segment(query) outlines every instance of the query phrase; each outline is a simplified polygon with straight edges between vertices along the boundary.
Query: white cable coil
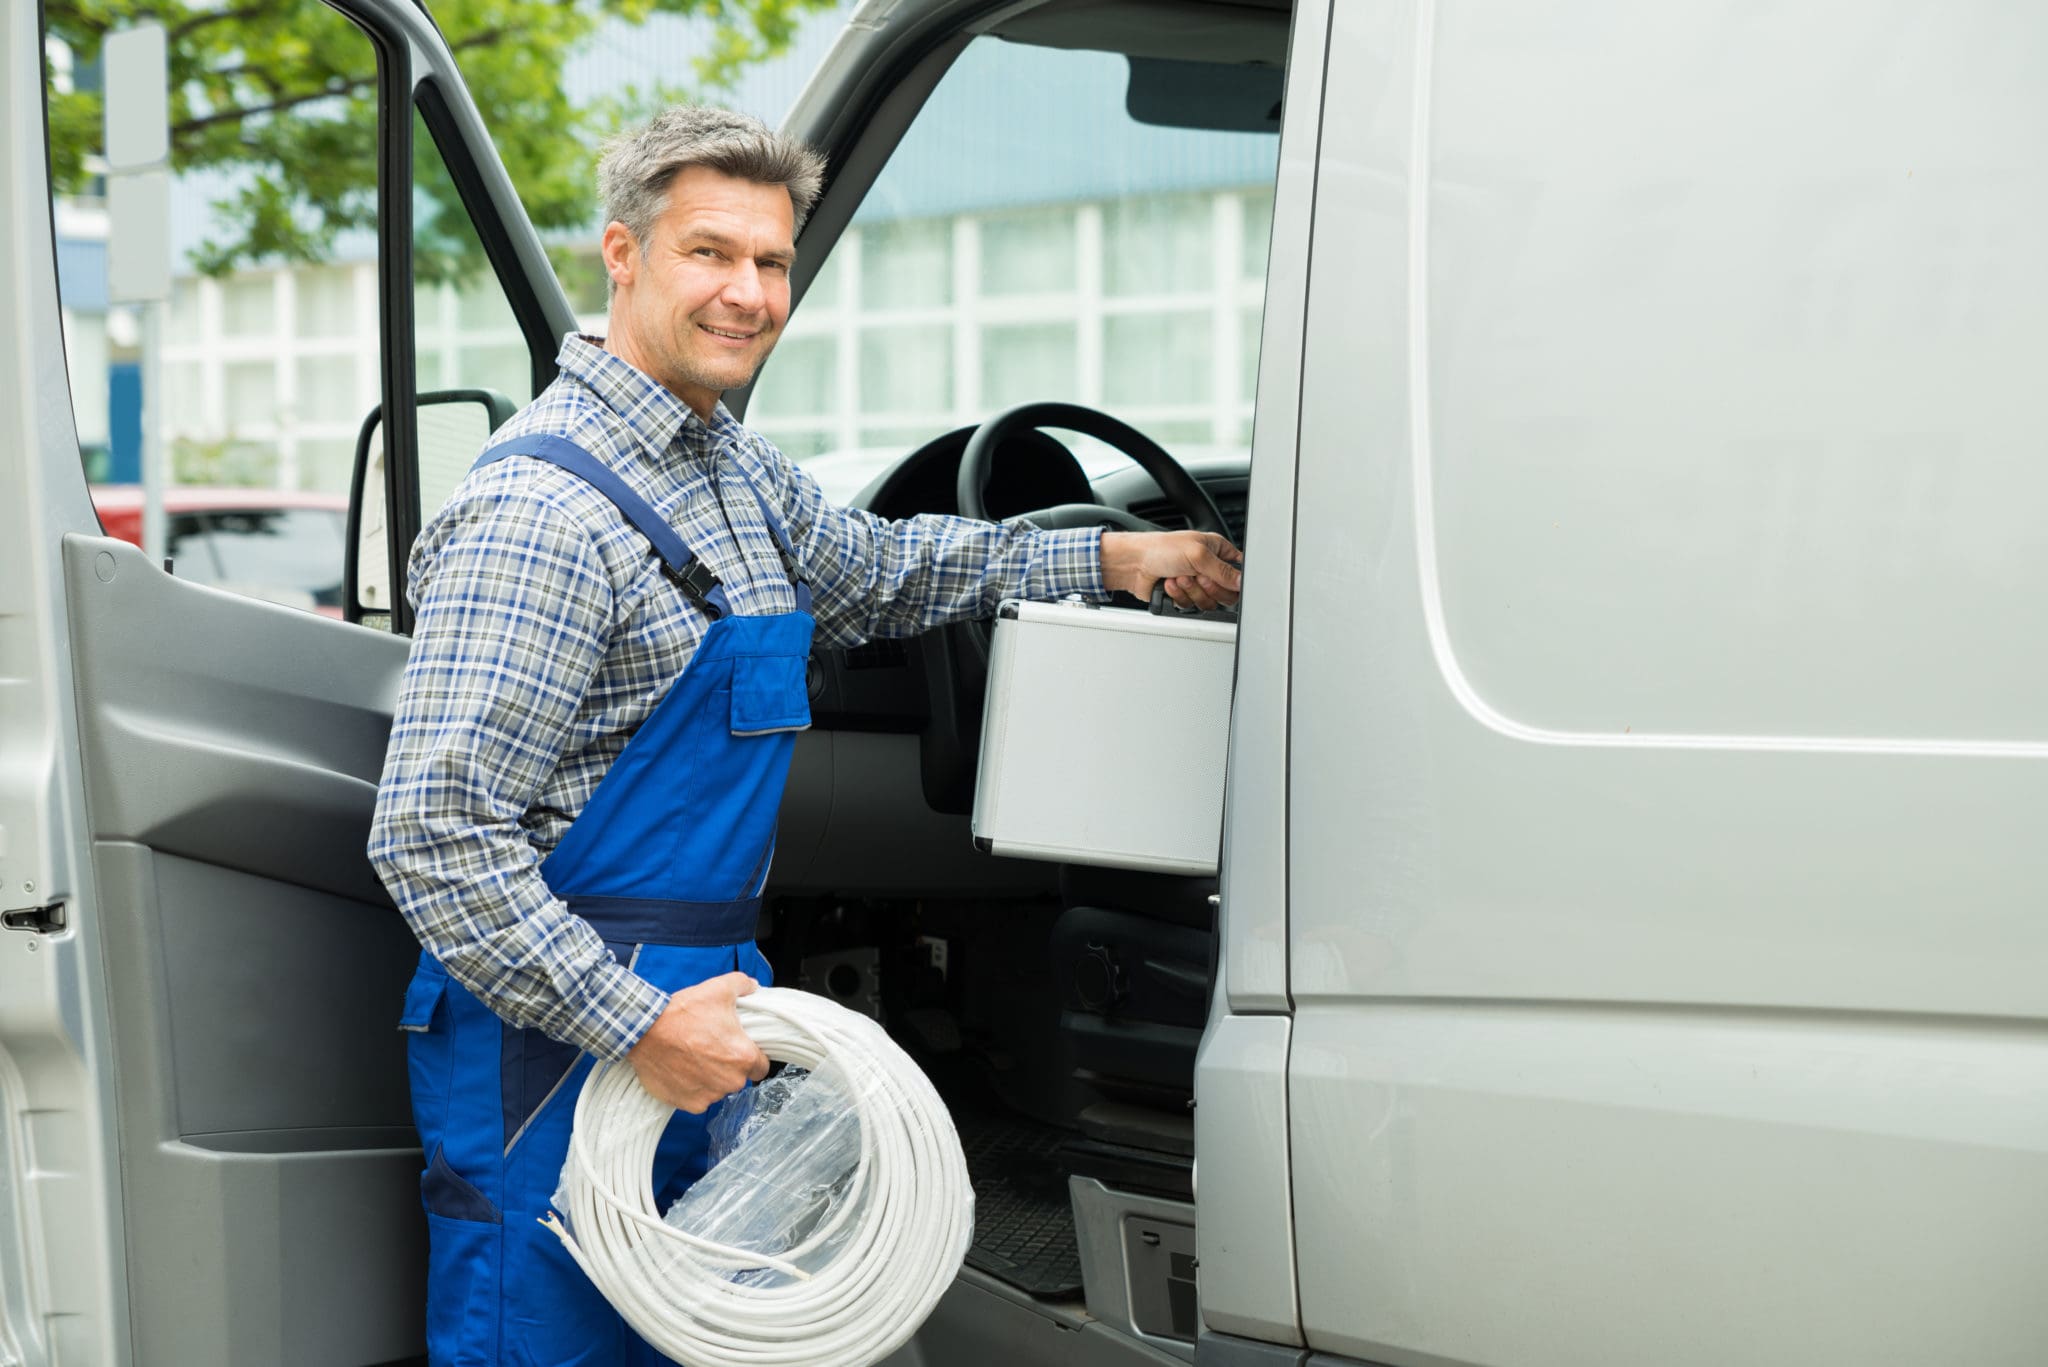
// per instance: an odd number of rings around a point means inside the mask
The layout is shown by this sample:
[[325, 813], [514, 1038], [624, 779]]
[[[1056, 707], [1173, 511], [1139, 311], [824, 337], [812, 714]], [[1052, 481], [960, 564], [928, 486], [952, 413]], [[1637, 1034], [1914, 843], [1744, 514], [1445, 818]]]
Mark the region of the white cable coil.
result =
[[[700, 1237], [663, 1221], [651, 1191], [655, 1150], [674, 1110], [645, 1092], [629, 1064], [616, 1062], [595, 1067], [579, 1097], [558, 1206], [569, 1222], [545, 1221], [626, 1322], [653, 1347], [689, 1367], [868, 1367], [904, 1344], [932, 1311], [958, 1271], [971, 1239], [973, 1198], [961, 1147], [949, 1113], [924, 1073], [872, 1020], [809, 993], [766, 987], [736, 1002], [741, 1025], [771, 1059], [815, 1072], [828, 1066], [847, 1084], [859, 1121], [859, 1160], [841, 1200], [794, 1246], [769, 1254]], [[780, 1285], [758, 1285], [732, 1279], [737, 1271], [763, 1268], [787, 1275]], [[806, 1260], [837, 1243], [827, 1262], [807, 1268]]]

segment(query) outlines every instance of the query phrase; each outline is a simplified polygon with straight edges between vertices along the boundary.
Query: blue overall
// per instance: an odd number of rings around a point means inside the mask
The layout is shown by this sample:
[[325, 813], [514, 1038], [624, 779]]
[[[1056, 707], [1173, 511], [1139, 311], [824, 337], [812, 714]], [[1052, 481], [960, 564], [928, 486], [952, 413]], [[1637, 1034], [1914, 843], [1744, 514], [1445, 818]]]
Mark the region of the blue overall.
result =
[[[540, 871], [550, 890], [598, 931], [617, 958], [663, 991], [677, 991], [738, 968], [767, 983], [770, 969], [753, 942], [795, 733], [810, 725], [806, 670], [813, 625], [808, 588], [797, 581], [797, 612], [760, 616], [734, 615], [721, 585], [667, 524], [609, 468], [565, 439], [526, 435], [485, 451], [478, 465], [520, 454], [549, 461], [596, 486], [649, 541], [669, 577], [713, 620], [681, 675], [625, 747]], [[421, 1184], [430, 1237], [427, 1337], [431, 1367], [561, 1367], [665, 1362], [628, 1329], [538, 1218], [548, 1210], [567, 1151], [575, 1101], [592, 1061], [572, 1046], [503, 1022], [424, 951], [404, 1004], [415, 1120], [427, 1161]], [[658, 1149], [653, 1188], [663, 1208], [706, 1169], [708, 1117], [677, 1113]], [[796, 559], [782, 524], [751, 484], [793, 581]]]

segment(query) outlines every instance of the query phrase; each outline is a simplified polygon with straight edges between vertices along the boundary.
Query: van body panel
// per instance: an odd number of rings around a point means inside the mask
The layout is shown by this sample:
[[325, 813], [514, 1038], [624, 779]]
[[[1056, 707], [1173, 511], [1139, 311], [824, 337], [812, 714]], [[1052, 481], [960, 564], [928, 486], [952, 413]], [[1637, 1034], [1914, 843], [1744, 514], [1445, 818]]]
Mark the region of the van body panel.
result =
[[[1318, 261], [1342, 242], [1350, 269], [1316, 274], [1305, 344], [1293, 667], [1291, 780], [1289, 964], [1296, 1019], [1289, 1084], [1304, 1329], [1311, 1348], [1392, 1363], [2035, 1361], [2048, 1326], [2015, 1269], [2039, 1266], [2048, 1076], [2048, 926], [2037, 913], [2048, 861], [2033, 815], [2048, 807], [2036, 626], [2044, 547], [1994, 506], [2001, 487], [2035, 510], [2037, 416], [2015, 376], [2043, 275], [2037, 253], [2001, 254], [2002, 225], [2044, 199], [2044, 159], [2012, 140], [2041, 110], [2007, 56], [2041, 21], [1994, 5], [1942, 16], [1936, 41], [1917, 14], [1812, 3], [1761, 19], [1705, 4], [1659, 15], [1596, 5], [1438, 7], [1424, 3], [1336, 13], [1317, 199]], [[1948, 686], [1950, 625], [1900, 580], [1947, 584], [1959, 619], [2028, 639], [1968, 643], [1995, 681]], [[1985, 359], [1952, 401], [1913, 364], [1928, 340]], [[1878, 145], [1897, 134], [1898, 166], [1972, 211], [1948, 217], [1895, 189]], [[1957, 256], [1944, 224], [1990, 233]], [[1970, 271], [1993, 261], [2016, 305]]]
[[[1389, 1003], [1303, 1006], [1297, 1017], [1291, 1081], [1302, 1190], [1319, 1193], [1296, 1213], [1304, 1248], [1347, 1248], [1350, 1257], [1302, 1260], [1302, 1299], [1315, 1346], [1390, 1364], [1648, 1362], [1674, 1364], [1942, 1361], [2015, 1364], [2037, 1362], [2048, 1319], [2029, 1272], [2048, 1258], [2048, 1040], [2032, 1029], [1886, 1018], [1517, 1004]], [[1308, 1153], [1305, 1137], [1343, 1134], [1352, 1141]]]
[[[1598, 734], [1510, 724], [1464, 682], [1438, 613], [1460, 614], [1434, 568], [1446, 549], [1430, 491], [1447, 459], [1426, 373], [1448, 367], [1423, 314], [1442, 293], [1427, 261], [1429, 218], [1413, 206], [1430, 181], [1412, 182], [1415, 96], [1413, 26], [1340, 14], [1334, 59], [1356, 69], [1330, 78], [1329, 136], [1318, 193], [1318, 239], [1342, 237], [1353, 268], [1319, 276], [1308, 323], [1296, 608], [1295, 687], [1295, 741], [1314, 736], [1316, 764], [1294, 768], [1290, 966], [1295, 999], [1388, 996], [1636, 1001], [2048, 1018], [2048, 923], [2037, 914], [2048, 846], [2034, 837], [2048, 778], [2032, 743], [1983, 740], [1967, 708], [1918, 741], [1812, 735], [1637, 734], [1625, 717]], [[1702, 506], [1671, 493], [1668, 564], [1635, 567], [1636, 576], [1667, 574], [1675, 596], [1691, 570], [1681, 532], [1706, 545], [1717, 529], [1685, 520]], [[1978, 560], [1960, 527], [1916, 551], [1933, 570]], [[1679, 710], [1727, 685], [1674, 667], [1667, 683]], [[1633, 536], [1584, 506], [1580, 539]], [[1727, 374], [1695, 377], [1710, 392], [1749, 376], [1747, 359], [1731, 353]], [[1796, 257], [1758, 292], [1791, 290], [1801, 270]], [[1434, 193], [1455, 206], [1475, 192], [1440, 175]], [[1486, 446], [1494, 450], [1543, 424], [1529, 416]], [[1635, 225], [1601, 218], [1580, 230], [1626, 235]], [[2004, 545], [1997, 564], [2017, 576], [2027, 565]], [[1929, 309], [1949, 298], [1929, 275]], [[1487, 542], [1474, 536], [1459, 552], [1473, 560]], [[1876, 99], [1852, 83], [1839, 99]], [[2048, 538], [2029, 542], [2048, 569]], [[1785, 424], [1810, 417], [1793, 404]]]
[[1289, 761], [1288, 676], [1292, 619], [1294, 510], [1303, 328], [1311, 280], [1310, 241], [1329, 6], [1321, 0], [1305, 0], [1294, 11], [1259, 354], [1251, 481], [1247, 509], [1247, 571], [1240, 611], [1239, 646], [1228, 761], [1219, 930], [1224, 981], [1232, 1011], [1269, 1012], [1287, 1010], [1287, 766]]
[[0, 392], [8, 396], [0, 437], [0, 671], [0, 911], [21, 914], [29, 923], [0, 930], [0, 1357], [34, 1367], [58, 1363], [127, 1364], [126, 1289], [119, 1271], [124, 1230], [99, 925], [80, 786], [71, 656], [55, 542], [63, 527], [94, 525], [81, 470], [67, 378], [43, 138], [19, 134], [43, 128], [40, 15], [34, 4], [11, 4], [0, 18], [0, 64], [11, 136], [0, 151]]
[[1288, 1009], [1287, 985], [1289, 714], [1289, 662], [1293, 616], [1294, 505], [1303, 333], [1311, 276], [1310, 243], [1330, 6], [1323, 0], [1303, 0], [1293, 13], [1261, 336], [1246, 535], [1247, 574], [1241, 607], [1227, 771], [1218, 925], [1218, 977], [1195, 1072], [1199, 1289], [1203, 1324], [1215, 1333], [1292, 1345], [1301, 1344], [1287, 1097]]
[[2048, 202], [2048, 166], [2033, 135], [2043, 103], [2026, 54], [2048, 46], [2048, 15], [1982, 0], [1931, 14], [1904, 4], [1796, 3], [1754, 16], [1693, 2], [1647, 17], [1622, 5], [1565, 0], [1530, 5], [1486, 2], [1437, 13], [1417, 138], [1429, 151], [1412, 198], [1413, 389], [1422, 423], [1411, 443], [1434, 649], [1465, 704], [1495, 727], [1570, 744], [1784, 746], [1835, 753], [2048, 756], [2048, 608], [2037, 589], [2048, 558], [2036, 511], [2048, 498], [2038, 436], [2048, 414], [2036, 363], [2048, 343], [2048, 275], [2030, 246]]
[[1195, 1123], [1197, 1239], [1201, 1314], [1211, 1331], [1287, 1344], [1301, 1344], [1288, 1140], [1290, 1123], [1287, 1089], [1287, 1065], [1292, 1019], [1285, 1015], [1224, 1015], [1212, 1018], [1197, 1058]]

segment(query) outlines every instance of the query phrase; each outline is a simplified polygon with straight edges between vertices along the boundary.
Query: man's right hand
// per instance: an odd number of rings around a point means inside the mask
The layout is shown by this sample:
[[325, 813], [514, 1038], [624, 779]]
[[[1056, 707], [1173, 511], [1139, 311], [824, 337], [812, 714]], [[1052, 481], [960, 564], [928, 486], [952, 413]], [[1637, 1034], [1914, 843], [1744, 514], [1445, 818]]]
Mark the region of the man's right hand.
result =
[[660, 1018], [626, 1055], [644, 1088], [658, 1099], [686, 1112], [700, 1114], [723, 1098], [766, 1076], [770, 1061], [741, 1027], [734, 1006], [738, 998], [755, 992], [759, 984], [745, 973], [733, 972], [673, 994]]

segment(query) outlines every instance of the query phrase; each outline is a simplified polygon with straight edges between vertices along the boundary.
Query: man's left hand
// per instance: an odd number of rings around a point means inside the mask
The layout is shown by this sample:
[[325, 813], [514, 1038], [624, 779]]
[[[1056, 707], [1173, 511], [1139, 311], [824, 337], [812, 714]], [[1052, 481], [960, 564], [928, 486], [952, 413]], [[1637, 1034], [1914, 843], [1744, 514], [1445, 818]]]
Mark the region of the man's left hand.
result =
[[1241, 594], [1243, 553], [1222, 535], [1194, 531], [1138, 533], [1104, 531], [1101, 540], [1102, 577], [1106, 587], [1146, 600], [1162, 579], [1172, 600], [1182, 608], [1209, 610], [1237, 603]]

